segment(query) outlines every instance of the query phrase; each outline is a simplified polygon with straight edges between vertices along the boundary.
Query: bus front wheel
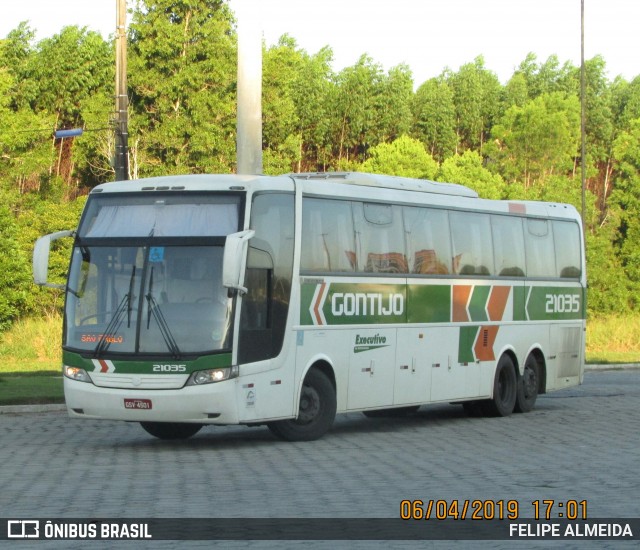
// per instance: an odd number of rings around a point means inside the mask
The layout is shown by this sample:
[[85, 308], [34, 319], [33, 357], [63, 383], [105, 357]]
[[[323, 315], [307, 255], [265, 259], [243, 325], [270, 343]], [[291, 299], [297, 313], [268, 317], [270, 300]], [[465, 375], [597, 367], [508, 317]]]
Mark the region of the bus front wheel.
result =
[[286, 441], [309, 441], [321, 438], [332, 425], [335, 417], [337, 404], [335, 388], [327, 376], [318, 369], [311, 369], [305, 378], [301, 392], [298, 415], [296, 419], [285, 420], [268, 423], [268, 427], [273, 434]]
[[489, 416], [509, 416], [514, 410], [517, 396], [518, 386], [518, 382], [513, 361], [510, 356], [505, 354], [500, 359], [497, 366], [494, 381], [493, 398], [486, 403], [485, 410]]
[[202, 428], [202, 424], [186, 423], [162, 422], [140, 422], [143, 429], [148, 433], [160, 439], [169, 440], [186, 439], [194, 435]]

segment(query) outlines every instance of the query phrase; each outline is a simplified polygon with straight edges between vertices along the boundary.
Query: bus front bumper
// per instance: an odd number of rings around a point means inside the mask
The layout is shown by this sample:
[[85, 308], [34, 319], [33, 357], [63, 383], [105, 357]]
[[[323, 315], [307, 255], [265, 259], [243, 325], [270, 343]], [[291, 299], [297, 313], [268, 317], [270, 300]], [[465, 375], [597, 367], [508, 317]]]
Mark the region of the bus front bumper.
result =
[[64, 377], [64, 387], [65, 399], [69, 415], [76, 418], [104, 419], [145, 422], [183, 422], [209, 424], [238, 424], [238, 411], [236, 401], [236, 380], [232, 380], [199, 386], [186, 386], [180, 389], [162, 390], [136, 390], [98, 387], [90, 383], [77, 381]]

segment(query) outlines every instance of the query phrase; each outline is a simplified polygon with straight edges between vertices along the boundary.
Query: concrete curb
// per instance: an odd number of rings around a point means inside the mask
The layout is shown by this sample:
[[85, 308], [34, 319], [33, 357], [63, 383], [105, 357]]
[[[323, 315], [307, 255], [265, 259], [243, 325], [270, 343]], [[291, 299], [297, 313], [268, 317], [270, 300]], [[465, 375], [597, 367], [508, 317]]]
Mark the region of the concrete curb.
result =
[[36, 413], [57, 412], [66, 411], [66, 405], [62, 404], [37, 404], [33, 405], [16, 405], [0, 406], [0, 414], [9, 414]]
[[[52, 412], [59, 412], [66, 411], [66, 405], [62, 404], [37, 404], [35, 405], [20, 405], [0, 406], [0, 415], [5, 414], [43, 413]], [[625, 364], [589, 364], [585, 366], [585, 371], [629, 370], [640, 369], [640, 363], [627, 363]]]
[[629, 370], [640, 369], [640, 363], [616, 363], [614, 364], [589, 364], [585, 365], [585, 371], [594, 371], [619, 370]]

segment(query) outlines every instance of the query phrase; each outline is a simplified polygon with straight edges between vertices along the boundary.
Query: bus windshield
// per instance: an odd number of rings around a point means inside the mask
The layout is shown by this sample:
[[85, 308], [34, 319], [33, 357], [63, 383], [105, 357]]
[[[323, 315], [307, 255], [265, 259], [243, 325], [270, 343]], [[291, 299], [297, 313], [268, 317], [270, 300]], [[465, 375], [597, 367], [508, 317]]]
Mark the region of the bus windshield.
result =
[[186, 354], [203, 354], [230, 349], [233, 301], [222, 284], [222, 263], [225, 235], [238, 229], [239, 197], [218, 197], [215, 201], [211, 198], [199, 204], [176, 197], [158, 199], [156, 195], [131, 199], [100, 197], [88, 206], [79, 230], [71, 261], [65, 318], [65, 349], [79, 350], [100, 359], [105, 353], [181, 357]]

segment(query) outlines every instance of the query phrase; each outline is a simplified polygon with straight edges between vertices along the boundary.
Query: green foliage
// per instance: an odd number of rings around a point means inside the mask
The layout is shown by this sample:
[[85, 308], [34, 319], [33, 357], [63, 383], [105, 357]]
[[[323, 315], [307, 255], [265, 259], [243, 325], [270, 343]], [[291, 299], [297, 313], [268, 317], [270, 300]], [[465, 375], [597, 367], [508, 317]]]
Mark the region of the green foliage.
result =
[[638, 341], [640, 341], [640, 319], [635, 315], [614, 313], [600, 316], [589, 320], [587, 324], [587, 336], [586, 345], [587, 361], [597, 363], [631, 363], [640, 361], [640, 354], [638, 350]]
[[30, 284], [28, 260], [21, 252], [18, 240], [19, 228], [8, 206], [2, 205], [0, 209], [0, 286], [3, 290], [0, 294], [0, 330], [4, 330], [27, 309], [29, 302], [29, 288]]
[[438, 169], [438, 164], [429, 154], [421, 142], [407, 136], [401, 136], [392, 143], [382, 143], [370, 149], [370, 157], [360, 165], [360, 171], [424, 179], [434, 179]]
[[130, 31], [129, 63], [132, 110], [132, 126], [138, 129], [139, 134], [132, 136], [133, 141], [139, 138], [136, 154], [132, 160], [133, 171], [141, 176], [182, 173], [228, 172], [235, 163], [235, 104], [236, 50], [232, 16], [225, 2], [218, 0], [195, 0], [187, 2], [177, 2], [173, 0], [141, 0], [133, 14]]
[[55, 115], [57, 128], [82, 126], [83, 122], [80, 107], [83, 101], [113, 82], [113, 68], [111, 46], [97, 33], [73, 26], [63, 27], [61, 33], [42, 40], [38, 45], [36, 53], [26, 66], [24, 77], [33, 82], [32, 89], [28, 91], [25, 98], [36, 112], [46, 111]]
[[487, 148], [487, 153], [497, 165], [500, 172], [506, 180], [511, 182], [520, 181], [527, 187], [539, 182], [556, 173], [566, 173], [572, 169], [579, 143], [580, 129], [580, 105], [577, 97], [558, 92], [553, 92], [535, 98], [521, 107], [514, 105], [507, 110], [492, 130], [493, 141]]
[[[41, 199], [36, 195], [21, 195], [16, 192], [0, 192], [0, 201], [3, 205], [0, 209], [0, 277], [3, 290], [0, 294], [0, 327], [6, 327], [12, 321], [24, 314], [50, 312], [58, 310], [62, 307], [62, 296], [60, 292], [47, 289], [41, 289], [33, 284], [31, 262], [34, 244], [38, 237], [53, 232], [76, 227], [85, 201], [84, 197], [67, 204], [61, 209], [59, 202]], [[50, 256], [49, 277], [52, 282], [65, 283], [71, 248], [71, 239], [57, 240]]]
[[624, 269], [631, 288], [630, 298], [634, 308], [640, 308], [640, 117], [630, 122], [629, 131], [621, 133], [615, 141], [614, 148], [614, 156], [618, 164], [619, 176], [615, 188], [609, 201], [619, 209], [619, 237], [617, 244]]
[[53, 376], [32, 375], [28, 376], [13, 374], [0, 377], [0, 406], [5, 405], [30, 404], [59, 404], [64, 403], [64, 397], [62, 377], [60, 374]]
[[[580, 69], [553, 56], [542, 62], [530, 53], [503, 87], [481, 57], [415, 87], [410, 69], [402, 64], [385, 72], [380, 64], [366, 55], [336, 74], [332, 69], [333, 53], [329, 45], [309, 54], [285, 34], [277, 44], [265, 49], [263, 60], [263, 166], [266, 174], [294, 171], [361, 170], [451, 181], [475, 188], [481, 196], [569, 202], [580, 208], [579, 157]], [[58, 34], [37, 43], [31, 28], [24, 22], [0, 41], [0, 231], [3, 235], [0, 327], [21, 315], [54, 311], [60, 304], [60, 293], [35, 289], [30, 282], [30, 256], [35, 238], [46, 233], [75, 226], [83, 200], [74, 198], [113, 177], [114, 45], [84, 28], [64, 27]], [[235, 165], [236, 99], [236, 40], [233, 16], [225, 0], [139, 0], [133, 5], [129, 36], [129, 147], [131, 176], [233, 171]], [[607, 80], [605, 60], [597, 56], [587, 62], [587, 252], [590, 314], [638, 309], [640, 301], [640, 78]], [[62, 282], [68, 265], [69, 243], [58, 242], [52, 255], [51, 276]], [[81, 139], [52, 140], [52, 129], [72, 126], [86, 129]]]
[[458, 72], [449, 76], [448, 81], [452, 88], [457, 120], [457, 131], [459, 138], [459, 145], [462, 150], [477, 148], [481, 151], [498, 111], [501, 87], [496, 75], [485, 68], [483, 56], [479, 56], [471, 63], [463, 65]]
[[494, 199], [500, 199], [504, 197], [505, 191], [505, 185], [500, 175], [492, 173], [483, 166], [483, 159], [476, 151], [466, 151], [461, 155], [457, 155], [450, 157], [444, 161], [440, 167], [437, 178], [440, 181], [457, 183], [468, 186], [476, 191], [481, 198]]
[[448, 83], [443, 78], [429, 79], [418, 88], [412, 102], [413, 119], [413, 129], [412, 136], [424, 143], [432, 156], [440, 162], [455, 152], [457, 144], [456, 125], [456, 111], [453, 99], [453, 93]]

